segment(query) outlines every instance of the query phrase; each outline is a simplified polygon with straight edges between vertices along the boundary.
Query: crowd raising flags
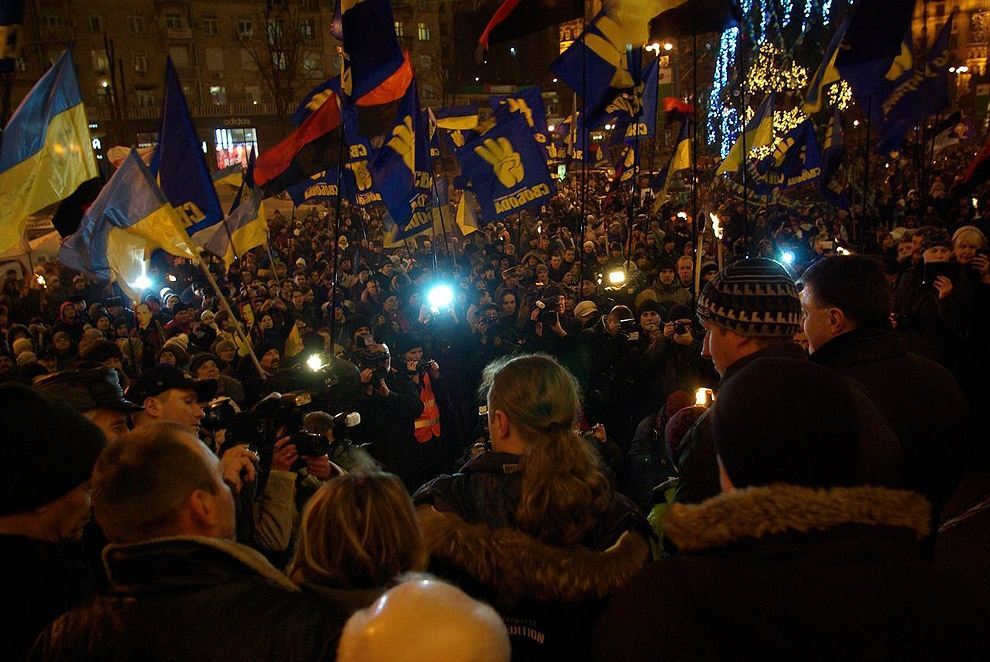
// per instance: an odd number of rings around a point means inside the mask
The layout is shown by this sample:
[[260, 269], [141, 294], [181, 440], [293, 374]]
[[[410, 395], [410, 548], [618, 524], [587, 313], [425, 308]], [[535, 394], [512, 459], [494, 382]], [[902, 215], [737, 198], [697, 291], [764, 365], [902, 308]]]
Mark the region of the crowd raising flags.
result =
[[[134, 277], [137, 254], [158, 248], [184, 256], [200, 247], [222, 259], [227, 269], [236, 257], [267, 240], [262, 198], [286, 192], [295, 204], [347, 199], [357, 207], [384, 204], [397, 241], [445, 224], [441, 208], [448, 207], [446, 182], [434, 179], [442, 142], [456, 157], [461, 173], [454, 183], [462, 192], [454, 220], [464, 233], [527, 208], [546, 204], [557, 190], [548, 168], [577, 158], [590, 167], [608, 166], [603, 147], [615, 157], [622, 143], [612, 191], [634, 179], [640, 156], [637, 139], [657, 136], [659, 60], [643, 48], [647, 40], [746, 26], [739, 4], [728, 0], [607, 0], [585, 29], [548, 67], [580, 97], [580, 106], [551, 132], [539, 86], [490, 97], [493, 118], [480, 122], [477, 107], [421, 108], [413, 64], [398, 42], [390, 0], [339, 3], [331, 31], [343, 42], [342, 75], [323, 81], [302, 98], [293, 117], [295, 130], [252, 162], [245, 174], [235, 167], [211, 178], [173, 64], [167, 63], [160, 140], [148, 169], [133, 152], [105, 187], [64, 250], [65, 259], [94, 274], [127, 283]], [[849, 184], [842, 167], [844, 154], [841, 118], [829, 99], [829, 88], [845, 80], [878, 137], [877, 151], [899, 150], [913, 127], [948, 109], [948, 42], [956, 12], [949, 16], [922, 62], [914, 63], [910, 46], [913, 0], [862, 0], [829, 37], [820, 65], [809, 82], [802, 105], [805, 118], [787, 131], [774, 130], [775, 96], [767, 93], [716, 171], [718, 176], [743, 172], [743, 191], [763, 195], [815, 181], [822, 196], [837, 208], [850, 206]], [[60, 201], [94, 197], [79, 187], [98, 176], [71, 54], [66, 51], [46, 73], [12, 116], [0, 145], [0, 251], [22, 240], [29, 215]], [[584, 3], [573, 0], [491, 0], [480, 9], [491, 17], [478, 39], [481, 48], [583, 15]], [[656, 209], [668, 200], [674, 175], [695, 166], [693, 121], [695, 106], [671, 96], [661, 106], [680, 127], [671, 157], [651, 183]], [[20, 15], [8, 8], [0, 13], [0, 66], [7, 66], [18, 42]], [[951, 143], [965, 118], [954, 115], [933, 134], [933, 145]], [[226, 220], [215, 189], [222, 181], [241, 187]], [[832, 111], [819, 147], [814, 116], [828, 108]], [[970, 169], [967, 186], [984, 180], [984, 155]], [[590, 140], [590, 133], [611, 124], [612, 141]], [[158, 224], [163, 227], [158, 234], [143, 229]], [[78, 219], [85, 204], [73, 204]]]

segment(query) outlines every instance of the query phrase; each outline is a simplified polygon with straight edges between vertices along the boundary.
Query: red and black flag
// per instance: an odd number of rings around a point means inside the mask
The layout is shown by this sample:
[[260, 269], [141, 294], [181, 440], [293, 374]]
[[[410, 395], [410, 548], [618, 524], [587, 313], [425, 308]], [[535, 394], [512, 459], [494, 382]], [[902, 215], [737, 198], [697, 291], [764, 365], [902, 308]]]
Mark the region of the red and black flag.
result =
[[291, 185], [336, 165], [339, 161], [342, 127], [339, 97], [334, 94], [307, 117], [303, 123], [279, 143], [258, 157], [255, 164], [254, 182], [267, 196], [278, 194]]
[[961, 180], [956, 187], [956, 192], [963, 194], [969, 191], [990, 179], [990, 142], [989, 140], [968, 167], [964, 173]]
[[478, 40], [479, 47], [487, 50], [490, 43], [499, 43], [531, 34], [554, 25], [584, 17], [584, 0], [497, 0], [487, 4], [477, 11], [481, 14], [491, 16]]

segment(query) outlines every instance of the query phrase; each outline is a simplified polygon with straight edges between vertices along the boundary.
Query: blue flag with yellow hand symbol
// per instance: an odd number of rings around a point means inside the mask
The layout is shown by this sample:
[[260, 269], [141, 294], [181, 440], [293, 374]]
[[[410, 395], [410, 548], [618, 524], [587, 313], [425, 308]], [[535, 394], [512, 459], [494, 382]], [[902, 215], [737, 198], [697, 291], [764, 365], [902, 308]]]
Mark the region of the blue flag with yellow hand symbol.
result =
[[385, 136], [384, 144], [375, 151], [368, 163], [371, 178], [389, 212], [400, 230], [409, 231], [421, 225], [433, 222], [430, 213], [433, 190], [433, 166], [429, 151], [429, 132], [427, 123], [420, 109], [417, 87], [415, 80], [409, 87], [399, 106], [394, 126]]
[[510, 95], [502, 95], [490, 97], [490, 104], [497, 122], [502, 123], [507, 122], [513, 114], [518, 114], [524, 117], [538, 143], [546, 145], [548, 140], [547, 120], [541, 90], [538, 86], [530, 86], [522, 89]]
[[486, 222], [496, 221], [527, 207], [546, 204], [557, 191], [549, 175], [543, 148], [535, 140], [525, 118], [519, 115], [506, 122], [497, 124], [489, 131], [458, 150], [456, 154], [463, 174], [471, 183], [471, 188], [481, 207], [481, 219]]

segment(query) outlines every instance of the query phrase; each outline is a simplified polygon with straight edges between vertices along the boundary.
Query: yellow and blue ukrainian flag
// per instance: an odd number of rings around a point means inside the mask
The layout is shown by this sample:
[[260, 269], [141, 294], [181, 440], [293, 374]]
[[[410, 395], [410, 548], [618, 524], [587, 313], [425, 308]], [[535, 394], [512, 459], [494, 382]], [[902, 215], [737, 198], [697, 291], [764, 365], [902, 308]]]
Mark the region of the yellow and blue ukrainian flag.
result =
[[227, 272], [234, 260], [253, 248], [266, 244], [268, 237], [268, 228], [260, 191], [254, 185], [255, 152], [252, 148], [249, 154], [247, 167], [242, 176], [242, 184], [235, 197], [229, 213], [223, 223], [225, 227], [216, 230], [203, 247], [205, 251], [223, 259]]
[[178, 216], [136, 151], [132, 151], [104, 187], [83, 218], [77, 231], [64, 240], [59, 253], [59, 260], [68, 267], [89, 273], [98, 278], [117, 281], [129, 294], [133, 294], [134, 284], [138, 277], [144, 274], [146, 262], [152, 251], [160, 249], [177, 256], [195, 258], [196, 254]]
[[0, 252], [18, 243], [24, 233], [28, 216], [71, 195], [84, 182], [99, 176], [92, 148], [90, 133], [71, 53], [67, 50], [42, 77], [17, 108], [6, 127], [0, 147]]
[[727, 156], [716, 172], [717, 176], [725, 173], [738, 171], [746, 160], [747, 156], [744, 152], [744, 146], [747, 153], [756, 148], [770, 145], [774, 137], [773, 125], [774, 107], [774, 94], [769, 94], [754, 116], [746, 126], [743, 135], [740, 135]]
[[689, 127], [690, 119], [683, 119], [681, 126], [677, 143], [671, 159], [665, 168], [658, 173], [651, 186], [655, 193], [655, 198], [652, 212], [656, 213], [669, 197], [668, 189], [675, 173], [692, 168], [692, 141]]

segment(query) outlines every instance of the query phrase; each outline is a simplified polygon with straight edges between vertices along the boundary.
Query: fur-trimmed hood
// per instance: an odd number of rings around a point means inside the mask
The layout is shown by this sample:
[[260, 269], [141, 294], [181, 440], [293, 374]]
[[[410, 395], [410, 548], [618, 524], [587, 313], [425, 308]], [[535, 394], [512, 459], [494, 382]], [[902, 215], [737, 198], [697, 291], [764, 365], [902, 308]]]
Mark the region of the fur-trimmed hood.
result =
[[930, 503], [921, 495], [913, 492], [876, 487], [838, 487], [827, 489], [816, 489], [802, 486], [778, 484], [770, 486], [746, 488], [719, 495], [697, 505], [674, 504], [671, 508], [665, 522], [665, 533], [681, 551], [697, 551], [726, 546], [744, 539], [755, 540], [788, 532], [805, 533], [826, 530], [850, 524], [907, 529], [919, 539], [929, 535], [932, 510]]
[[475, 580], [493, 590], [503, 605], [512, 605], [526, 599], [550, 603], [604, 598], [621, 586], [646, 563], [649, 556], [648, 543], [641, 534], [628, 530], [608, 549], [600, 551], [579, 546], [561, 547], [550, 545], [517, 530], [467, 522], [456, 515], [441, 512], [430, 506], [422, 506], [417, 509], [417, 517], [430, 555], [464, 571]]

